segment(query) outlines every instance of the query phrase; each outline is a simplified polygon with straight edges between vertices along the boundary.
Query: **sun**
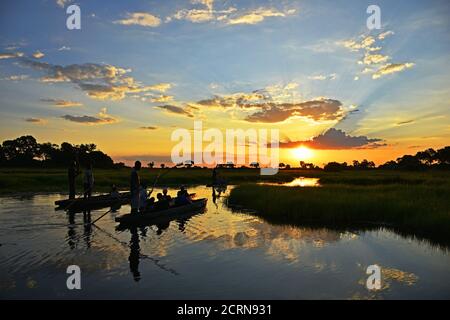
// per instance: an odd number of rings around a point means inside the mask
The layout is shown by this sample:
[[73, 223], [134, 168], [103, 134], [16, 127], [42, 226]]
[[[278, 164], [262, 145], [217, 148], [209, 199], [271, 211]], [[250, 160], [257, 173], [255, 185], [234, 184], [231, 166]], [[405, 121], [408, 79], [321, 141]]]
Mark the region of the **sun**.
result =
[[313, 157], [313, 155], [314, 155], [312, 150], [304, 146], [302, 146], [292, 150], [293, 155], [294, 155], [297, 160], [307, 160]]

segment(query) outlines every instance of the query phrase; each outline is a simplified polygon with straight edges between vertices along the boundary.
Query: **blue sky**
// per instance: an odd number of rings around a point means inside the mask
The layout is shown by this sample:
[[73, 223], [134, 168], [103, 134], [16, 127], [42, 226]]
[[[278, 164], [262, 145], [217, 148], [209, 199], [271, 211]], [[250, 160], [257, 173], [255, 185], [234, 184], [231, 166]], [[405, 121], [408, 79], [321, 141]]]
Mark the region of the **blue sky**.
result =
[[[361, 145], [359, 149], [376, 150], [381, 160], [415, 147], [437, 147], [448, 144], [450, 136], [449, 21], [450, 5], [448, 1], [225, 1], [107, 1], [42, 1], [2, 1], [0, 5], [0, 83], [1, 122], [0, 137], [6, 140], [28, 132], [41, 140], [83, 142], [94, 136], [99, 146], [117, 157], [138, 154], [166, 154], [173, 126], [192, 127], [193, 119], [201, 119], [210, 127], [259, 127], [279, 128], [288, 141], [308, 141], [334, 127], [352, 136], [361, 136], [382, 141], [378, 146]], [[67, 30], [65, 7], [75, 3], [81, 7], [81, 30]], [[366, 26], [366, 7], [376, 3], [381, 9], [382, 29], [369, 31]], [[89, 74], [85, 64], [96, 64], [95, 72], [101, 72], [107, 66], [112, 66], [117, 74], [109, 78]], [[93, 82], [116, 92], [117, 96], [105, 95], [92, 89]], [[248, 97], [255, 91], [270, 95], [270, 103]], [[330, 150], [347, 149], [344, 141], [338, 146], [330, 146]], [[67, 66], [59, 80], [52, 73]], [[137, 142], [132, 148], [126, 144], [129, 138]], [[45, 71], [32, 61], [46, 64]], [[156, 143], [149, 145], [149, 136], [155, 137]], [[78, 67], [86, 72], [81, 80]], [[128, 89], [117, 88], [125, 83]], [[244, 98], [244, 106], [237, 103]]]

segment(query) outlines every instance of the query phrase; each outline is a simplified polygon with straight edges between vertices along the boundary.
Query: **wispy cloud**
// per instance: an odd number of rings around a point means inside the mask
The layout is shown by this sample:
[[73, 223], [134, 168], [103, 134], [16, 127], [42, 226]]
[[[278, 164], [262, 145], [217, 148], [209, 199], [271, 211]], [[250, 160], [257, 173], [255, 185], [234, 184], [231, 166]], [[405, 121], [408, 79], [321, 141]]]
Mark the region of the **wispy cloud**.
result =
[[27, 122], [35, 124], [43, 125], [47, 123], [47, 120], [40, 118], [25, 118], [27, 119], [23, 119]]
[[358, 61], [358, 64], [367, 66], [368, 64], [371, 68], [365, 67], [359, 74], [355, 75], [354, 80], [359, 80], [360, 75], [372, 74], [372, 79], [378, 79], [385, 75], [396, 73], [412, 67], [416, 64], [410, 62], [400, 63], [387, 63], [393, 58], [378, 52], [383, 49], [380, 43], [388, 37], [396, 34], [392, 31], [388, 30], [375, 36], [369, 35], [361, 35], [358, 40], [353, 39], [341, 41], [337, 43], [354, 52], [362, 52], [364, 55], [362, 60]]
[[21, 81], [29, 79], [29, 75], [13, 75], [3, 78], [0, 79], [0, 80], [9, 81]]
[[91, 116], [85, 115], [81, 116], [65, 115], [61, 117], [64, 119], [73, 122], [89, 125], [95, 125], [108, 124], [117, 123], [118, 119], [114, 117], [107, 114], [107, 112], [106, 108], [103, 108], [99, 113], [97, 116]]
[[378, 79], [385, 75], [391, 74], [403, 71], [405, 69], [411, 68], [416, 64], [412, 63], [395, 63], [393, 64], [388, 64], [380, 67], [372, 76], [373, 79]]
[[161, 23], [161, 19], [158, 17], [150, 13], [142, 12], [136, 12], [132, 13], [127, 14], [125, 19], [123, 19], [115, 21], [115, 23], [123, 25], [137, 25], [145, 27], [158, 27]]
[[158, 129], [157, 127], [153, 126], [142, 126], [144, 127], [140, 127], [139, 129], [144, 130], [154, 130]]
[[72, 101], [61, 99], [57, 99], [47, 98], [45, 99], [41, 99], [42, 102], [50, 103], [51, 104], [58, 107], [78, 107], [83, 106], [83, 104], [79, 102]]
[[21, 52], [16, 52], [14, 53], [0, 53], [0, 59], [9, 59], [22, 57], [25, 55]]
[[162, 106], [157, 106], [154, 108], [158, 108], [166, 111], [166, 112], [178, 115], [183, 115], [189, 117], [193, 117], [193, 115], [188, 107], [186, 108], [184, 108], [172, 105], [160, 105]]

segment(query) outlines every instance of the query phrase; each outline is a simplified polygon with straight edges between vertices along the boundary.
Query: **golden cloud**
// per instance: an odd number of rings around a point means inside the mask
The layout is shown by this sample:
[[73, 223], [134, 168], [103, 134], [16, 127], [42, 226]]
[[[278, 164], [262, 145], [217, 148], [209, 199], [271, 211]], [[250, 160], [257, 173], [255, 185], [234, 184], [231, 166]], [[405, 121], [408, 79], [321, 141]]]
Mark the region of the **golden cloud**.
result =
[[147, 27], [156, 27], [160, 25], [161, 24], [161, 20], [160, 18], [149, 13], [141, 12], [135, 12], [133, 13], [129, 13], [127, 14], [127, 18], [120, 20], [115, 21], [115, 23], [125, 25], [137, 25]]
[[381, 67], [372, 75], [373, 80], [374, 79], [378, 79], [385, 75], [391, 74], [395, 73], [400, 72], [406, 69], [411, 68], [416, 64], [412, 63], [394, 63], [392, 64], [388, 64]]

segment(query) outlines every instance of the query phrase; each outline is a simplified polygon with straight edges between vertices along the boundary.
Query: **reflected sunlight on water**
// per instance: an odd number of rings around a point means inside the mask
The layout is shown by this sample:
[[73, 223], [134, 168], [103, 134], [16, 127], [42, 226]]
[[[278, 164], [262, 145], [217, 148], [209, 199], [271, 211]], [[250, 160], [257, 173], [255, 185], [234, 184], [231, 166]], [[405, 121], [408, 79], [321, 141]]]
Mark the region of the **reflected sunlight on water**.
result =
[[[225, 204], [226, 193], [220, 195], [205, 187], [193, 187], [188, 190], [209, 199], [206, 212], [122, 231], [116, 230], [115, 216], [130, 212], [129, 206], [124, 206], [117, 212], [110, 212], [94, 226], [83, 224], [83, 214], [68, 215], [60, 211], [54, 211], [53, 202], [65, 197], [57, 194], [0, 198], [0, 297], [5, 298], [167, 298], [180, 299], [195, 298], [272, 299], [333, 298], [411, 298], [430, 297], [449, 298], [450, 286], [450, 258], [447, 250], [436, 248], [424, 242], [404, 238], [394, 233], [383, 230], [367, 232], [341, 232], [324, 228], [312, 228], [272, 225], [252, 215], [231, 211]], [[382, 266], [386, 281], [381, 292], [369, 292], [360, 282], [366, 279], [365, 267], [375, 263]], [[66, 290], [66, 267], [72, 264], [79, 265], [82, 271], [83, 290], [75, 292]], [[91, 220], [95, 219], [109, 209], [91, 211]]]
[[314, 178], [300, 177], [288, 182], [283, 183], [261, 182], [257, 184], [266, 185], [275, 185], [279, 186], [298, 187], [320, 187], [319, 178]]

